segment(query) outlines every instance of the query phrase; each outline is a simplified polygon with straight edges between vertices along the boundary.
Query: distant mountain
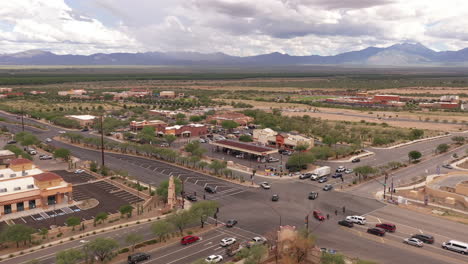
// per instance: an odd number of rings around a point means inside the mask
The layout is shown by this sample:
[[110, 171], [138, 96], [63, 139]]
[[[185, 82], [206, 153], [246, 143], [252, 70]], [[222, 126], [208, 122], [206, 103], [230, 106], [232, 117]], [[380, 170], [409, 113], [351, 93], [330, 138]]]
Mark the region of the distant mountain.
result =
[[0, 65], [227, 65], [253, 65], [264, 66], [287, 65], [356, 65], [408, 66], [414, 66], [431, 65], [438, 66], [461, 65], [468, 65], [468, 48], [457, 51], [446, 51], [436, 52], [419, 43], [403, 43], [384, 48], [371, 47], [361, 50], [343, 53], [332, 56], [321, 56], [317, 55], [303, 56], [292, 56], [278, 52], [254, 56], [242, 57], [232, 56], [221, 53], [214, 53], [206, 54], [194, 52], [174, 52], [114, 53], [108, 54], [100, 53], [89, 55], [58, 55], [50, 52], [39, 50], [31, 50], [10, 54], [0, 54]]

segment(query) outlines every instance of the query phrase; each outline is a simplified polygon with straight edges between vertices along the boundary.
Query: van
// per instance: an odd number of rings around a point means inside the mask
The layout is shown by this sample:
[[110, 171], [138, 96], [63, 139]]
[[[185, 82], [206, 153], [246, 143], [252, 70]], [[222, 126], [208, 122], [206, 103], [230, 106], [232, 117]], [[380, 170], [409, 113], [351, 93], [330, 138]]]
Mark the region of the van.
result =
[[354, 215], [356, 216], [347, 216], [346, 219], [348, 221], [362, 225], [366, 224], [366, 218], [363, 216], [358, 216]]
[[150, 255], [145, 253], [136, 253], [129, 256], [128, 257], [128, 264], [135, 264], [139, 262], [140, 262], [151, 259], [150, 258]]
[[468, 254], [468, 245], [467, 243], [454, 240], [450, 240], [450, 241], [442, 243], [442, 248], [445, 249], [450, 250], [461, 253], [462, 254]]

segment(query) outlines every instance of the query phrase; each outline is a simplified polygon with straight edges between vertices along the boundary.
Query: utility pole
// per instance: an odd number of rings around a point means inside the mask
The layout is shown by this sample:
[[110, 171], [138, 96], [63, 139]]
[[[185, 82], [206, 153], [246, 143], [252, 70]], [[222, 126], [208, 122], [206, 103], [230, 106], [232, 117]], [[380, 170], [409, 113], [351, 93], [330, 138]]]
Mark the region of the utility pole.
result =
[[105, 165], [104, 154], [104, 139], [103, 122], [103, 115], [101, 115], [100, 118], [100, 122], [101, 138], [101, 157], [102, 159], [101, 170], [103, 169]]
[[385, 200], [386, 196], [386, 187], [387, 189], [386, 185], [387, 186], [386, 182], [387, 182], [388, 175], [389, 174], [385, 173], [384, 181], [383, 190], [384, 192], [383, 197]]
[[24, 110], [22, 105], [21, 107], [21, 118], [22, 130], [24, 133]]
[[393, 200], [393, 192], [394, 186], [393, 181], [393, 177], [392, 175], [391, 182], [391, 186], [390, 195], [390, 199]]

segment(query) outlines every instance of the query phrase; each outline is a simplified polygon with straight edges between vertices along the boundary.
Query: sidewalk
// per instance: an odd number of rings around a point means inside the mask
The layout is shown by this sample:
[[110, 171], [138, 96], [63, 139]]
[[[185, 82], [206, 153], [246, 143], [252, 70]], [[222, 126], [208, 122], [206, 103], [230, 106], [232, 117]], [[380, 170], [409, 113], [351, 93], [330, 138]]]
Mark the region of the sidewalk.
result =
[[326, 160], [327, 162], [334, 163], [345, 163], [352, 162], [353, 159], [366, 157], [369, 156], [373, 155], [376, 153], [366, 150], [363, 151], [366, 152], [358, 155], [352, 156], [349, 158], [345, 160]]
[[388, 147], [372, 147], [373, 149], [386, 150], [393, 149], [406, 146], [417, 143], [421, 142], [428, 141], [450, 136], [453, 135], [449, 133], [449, 134], [437, 136], [415, 140], [409, 142], [403, 143]]
[[[2, 215], [0, 218], [1, 221], [5, 221], [5, 222], [12, 219], [16, 219], [18, 218], [25, 217], [36, 214], [44, 213], [49, 211], [54, 210], [54, 206], [48, 205], [50, 206], [46, 209], [42, 208], [38, 208], [30, 209], [18, 212], [16, 212], [9, 214]], [[81, 202], [76, 202], [74, 201], [73, 203], [69, 204], [65, 202], [55, 205], [55, 210], [59, 210], [63, 208], [70, 207], [72, 206], [81, 204]]]

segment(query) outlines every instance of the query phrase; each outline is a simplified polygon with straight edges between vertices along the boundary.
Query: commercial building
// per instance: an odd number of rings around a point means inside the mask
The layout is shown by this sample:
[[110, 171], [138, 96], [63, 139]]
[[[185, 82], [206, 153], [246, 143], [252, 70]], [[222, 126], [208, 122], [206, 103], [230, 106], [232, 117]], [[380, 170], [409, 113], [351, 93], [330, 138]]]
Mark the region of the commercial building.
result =
[[16, 158], [15, 154], [9, 150], [0, 150], [0, 169], [4, 169], [5, 168], [9, 165], [11, 160]]
[[92, 126], [96, 117], [91, 115], [67, 115], [66, 117], [70, 119], [75, 120], [79, 122], [80, 126], [84, 127], [88, 126]]
[[59, 90], [58, 95], [63, 96], [81, 95], [87, 94], [87, 91], [83, 89], [70, 89], [72, 90], [64, 91], [60, 91]]
[[253, 140], [267, 146], [275, 147], [281, 149], [293, 149], [300, 145], [305, 145], [309, 148], [314, 147], [314, 139], [297, 134], [291, 133], [279, 133], [269, 128], [263, 129], [255, 129], [253, 132]]
[[41, 91], [33, 90], [35, 91], [30, 91], [30, 94], [35, 95], [46, 94], [46, 92], [45, 91]]
[[206, 126], [201, 124], [189, 124], [187, 125], [176, 125], [168, 127], [165, 128], [165, 130], [164, 134], [170, 134], [174, 135], [178, 137], [190, 137], [199, 136], [207, 134], [208, 131]]
[[144, 120], [142, 121], [131, 121], [130, 124], [130, 129], [133, 131], [140, 130], [144, 128], [142, 127], [150, 126], [155, 128], [155, 131], [160, 132], [164, 132], [167, 125], [167, 123], [163, 121], [159, 120], [152, 120], [148, 121]]
[[207, 119], [207, 122], [210, 122], [214, 120], [218, 125], [222, 124], [223, 121], [233, 121], [237, 123], [242, 126], [245, 126], [252, 122], [253, 122], [254, 119], [241, 113], [235, 112], [224, 112], [226, 113], [221, 113], [209, 116]]
[[23, 158], [19, 158], [11, 160], [7, 168], [0, 169], [0, 219], [3, 215], [35, 208], [46, 208], [50, 205], [59, 204], [63, 202], [72, 203], [72, 185], [64, 181], [62, 177], [52, 172], [45, 172], [36, 167], [31, 161]]
[[162, 98], [176, 98], [176, 93], [173, 91], [162, 91], [159, 93], [159, 97]]
[[115, 92], [103, 92], [103, 94], [108, 94], [113, 95], [113, 100], [122, 100], [133, 97], [136, 98], [142, 98], [151, 95], [151, 91], [148, 89], [134, 88], [129, 91]]
[[266, 157], [272, 154], [278, 153], [278, 150], [276, 149], [264, 146], [255, 145], [250, 143], [246, 143], [237, 141], [229, 140], [220, 140], [211, 142], [209, 143], [214, 146], [223, 151], [229, 150], [232, 151], [239, 151], [239, 152], [253, 155], [256, 157]]
[[13, 88], [1, 87], [0, 88], [0, 93], [8, 92], [12, 92], [13, 90]]

